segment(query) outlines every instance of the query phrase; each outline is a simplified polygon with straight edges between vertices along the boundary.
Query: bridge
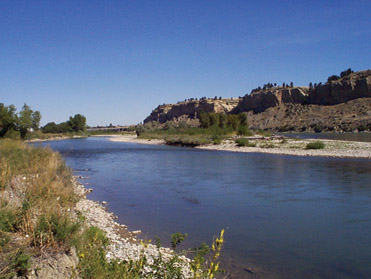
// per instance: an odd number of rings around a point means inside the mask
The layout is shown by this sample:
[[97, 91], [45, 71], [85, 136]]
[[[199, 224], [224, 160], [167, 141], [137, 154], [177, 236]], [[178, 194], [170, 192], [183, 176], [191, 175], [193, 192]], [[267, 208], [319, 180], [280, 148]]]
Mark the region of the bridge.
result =
[[130, 131], [130, 129], [128, 129], [132, 126], [108, 126], [110, 127], [96, 126], [98, 127], [93, 127], [85, 129], [88, 131], [111, 131], [115, 132], [126, 131]]

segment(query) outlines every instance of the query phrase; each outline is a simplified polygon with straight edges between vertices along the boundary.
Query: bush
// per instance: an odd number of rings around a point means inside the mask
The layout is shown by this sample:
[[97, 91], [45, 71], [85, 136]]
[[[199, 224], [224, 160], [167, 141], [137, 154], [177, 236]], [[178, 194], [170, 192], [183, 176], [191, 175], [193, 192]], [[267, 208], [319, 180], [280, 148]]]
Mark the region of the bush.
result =
[[254, 147], [257, 145], [254, 143], [250, 143], [248, 139], [246, 138], [239, 138], [235, 140], [235, 141], [237, 145], [237, 146], [244, 147]]
[[238, 135], [248, 136], [252, 136], [253, 134], [248, 128], [247, 126], [239, 126], [237, 132]]
[[47, 217], [44, 214], [40, 217], [35, 230], [33, 244], [41, 247], [44, 246], [59, 246], [65, 244], [73, 238], [78, 231], [81, 224], [77, 221], [72, 221], [69, 217], [55, 214], [51, 214], [51, 215]]
[[183, 234], [179, 232], [176, 233], [171, 235], [171, 244], [173, 249], [175, 249], [177, 245], [178, 244], [182, 243], [185, 239], [187, 237], [187, 233]]
[[222, 140], [222, 137], [220, 135], [214, 134], [212, 137], [213, 144], [216, 145], [221, 144]]
[[0, 209], [0, 231], [7, 232], [15, 232], [20, 222], [20, 216], [19, 211], [13, 210], [11, 210], [6, 207]]
[[321, 141], [318, 141], [309, 143], [306, 145], [306, 149], [323, 149], [325, 148], [325, 144]]
[[4, 279], [21, 278], [25, 278], [24, 276], [26, 275], [28, 270], [30, 266], [30, 256], [29, 254], [25, 252], [23, 248], [16, 248], [15, 251], [2, 254], [2, 256], [0, 260], [0, 278]]

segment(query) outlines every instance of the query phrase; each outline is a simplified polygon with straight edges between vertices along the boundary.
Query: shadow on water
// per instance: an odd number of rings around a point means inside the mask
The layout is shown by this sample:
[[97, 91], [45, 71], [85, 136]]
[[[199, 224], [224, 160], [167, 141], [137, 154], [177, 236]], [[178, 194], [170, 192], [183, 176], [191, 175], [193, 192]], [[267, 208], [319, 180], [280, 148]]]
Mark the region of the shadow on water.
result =
[[91, 138], [82, 140], [68, 140], [45, 143], [63, 154], [67, 162], [78, 175], [89, 176], [89, 187], [94, 188], [91, 199], [108, 201], [109, 209], [119, 216], [119, 220], [134, 230], [141, 229], [148, 238], [160, 237], [163, 244], [169, 245], [170, 235], [175, 232], [188, 232], [189, 238], [182, 248], [195, 247], [202, 242], [211, 243], [212, 239], [222, 228], [226, 228], [223, 264], [232, 274], [230, 278], [327, 278], [371, 278], [371, 267], [368, 262], [371, 257], [371, 186], [370, 181], [371, 167], [369, 160], [307, 157], [261, 154], [250, 154], [209, 151], [175, 147], [109, 142], [102, 138]]

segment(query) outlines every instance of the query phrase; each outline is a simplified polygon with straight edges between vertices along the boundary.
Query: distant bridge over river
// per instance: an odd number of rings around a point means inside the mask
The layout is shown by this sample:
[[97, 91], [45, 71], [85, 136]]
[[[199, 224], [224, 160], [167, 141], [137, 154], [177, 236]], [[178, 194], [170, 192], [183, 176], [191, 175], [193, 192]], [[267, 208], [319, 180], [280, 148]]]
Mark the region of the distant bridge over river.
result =
[[106, 127], [99, 126], [95, 127], [91, 127], [86, 129], [88, 131], [108, 131], [117, 132], [126, 131], [130, 131], [132, 130], [132, 126], [120, 126]]

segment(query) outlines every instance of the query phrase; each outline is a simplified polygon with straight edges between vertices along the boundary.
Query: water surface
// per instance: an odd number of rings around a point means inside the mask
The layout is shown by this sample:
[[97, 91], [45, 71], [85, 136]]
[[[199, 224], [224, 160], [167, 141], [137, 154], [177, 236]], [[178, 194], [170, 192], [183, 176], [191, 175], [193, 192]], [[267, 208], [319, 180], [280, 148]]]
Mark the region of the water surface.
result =
[[371, 165], [369, 160], [307, 157], [210, 151], [166, 146], [111, 142], [103, 138], [88, 138], [45, 143], [64, 155], [68, 163], [78, 175], [88, 176], [88, 187], [95, 189], [89, 197], [96, 200], [108, 202], [108, 208], [119, 216], [119, 220], [133, 230], [142, 230], [147, 238], [161, 237], [163, 245], [169, 245], [170, 234], [177, 232], [187, 232], [189, 237], [181, 248], [193, 247], [203, 242], [210, 244], [212, 239], [222, 228], [226, 228], [223, 264], [232, 274], [229, 278], [250, 278], [250, 271], [256, 272], [263, 278], [371, 278]]

